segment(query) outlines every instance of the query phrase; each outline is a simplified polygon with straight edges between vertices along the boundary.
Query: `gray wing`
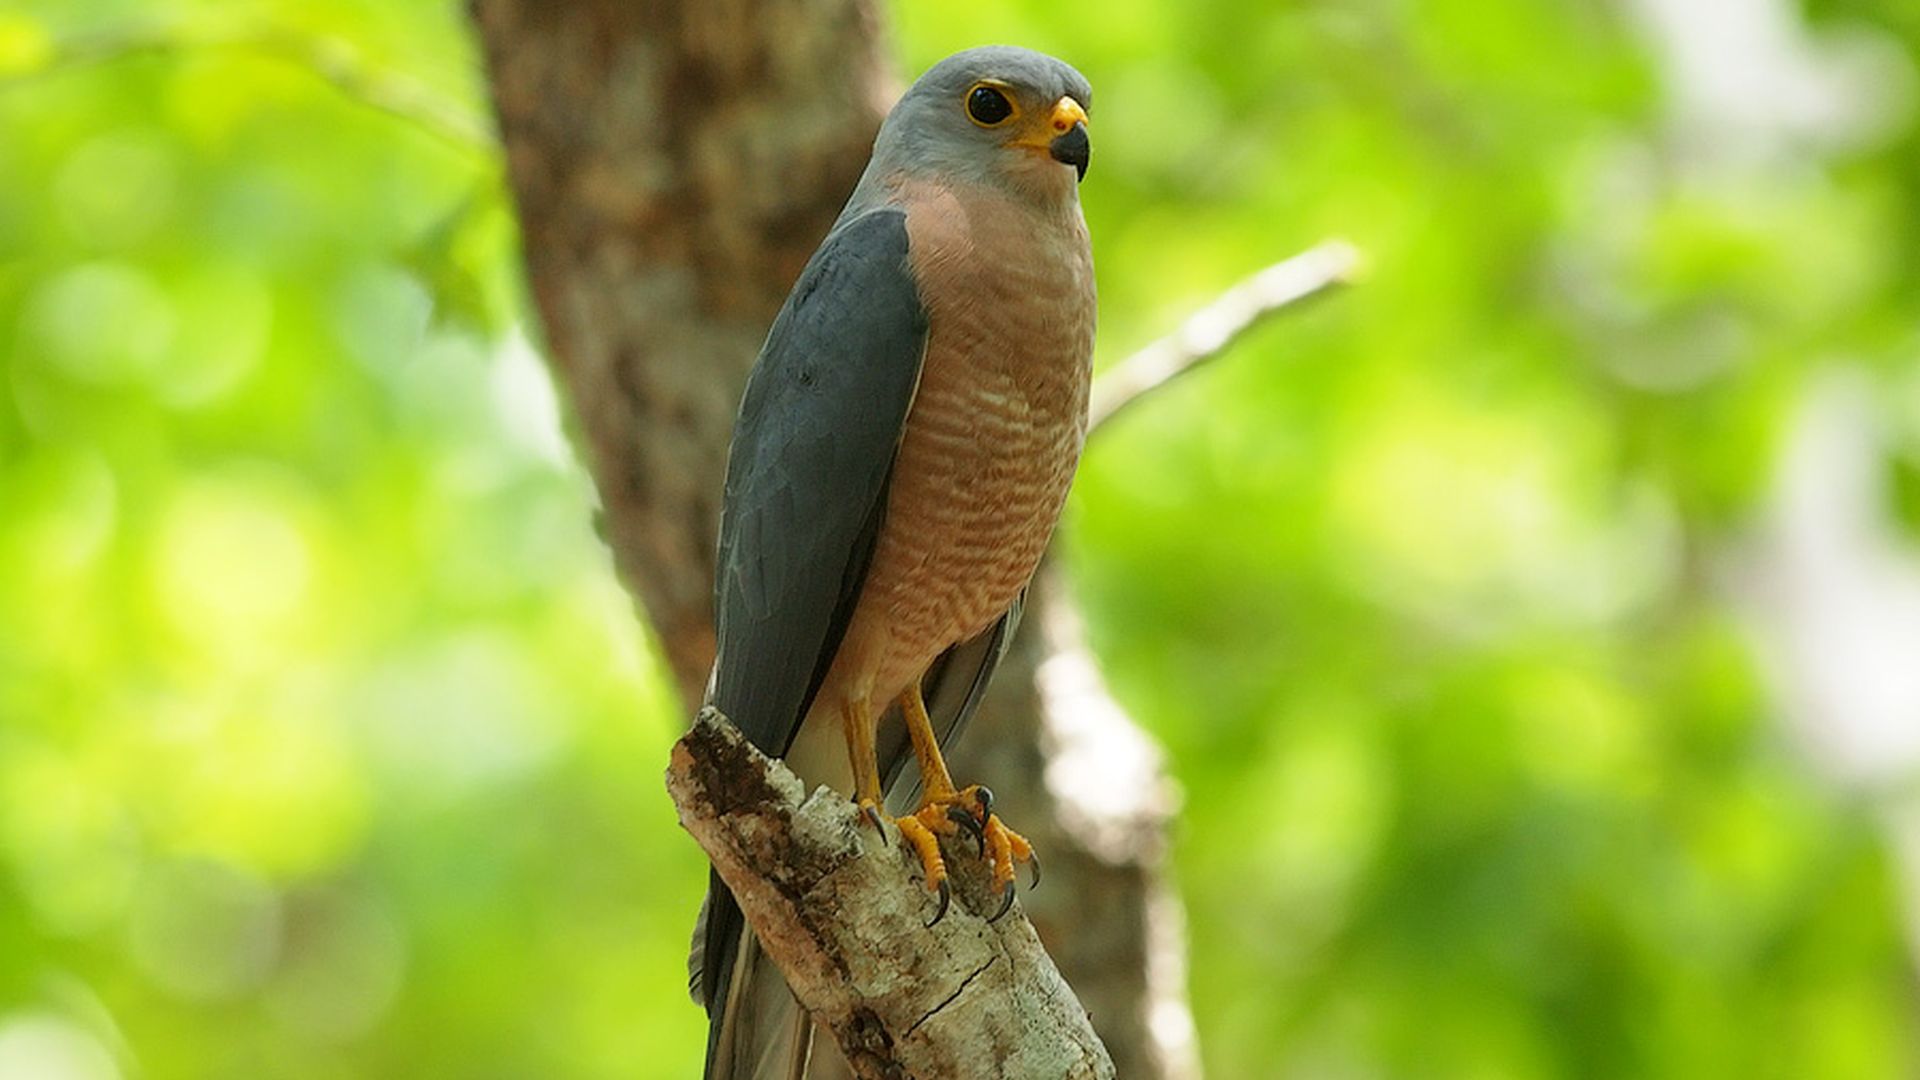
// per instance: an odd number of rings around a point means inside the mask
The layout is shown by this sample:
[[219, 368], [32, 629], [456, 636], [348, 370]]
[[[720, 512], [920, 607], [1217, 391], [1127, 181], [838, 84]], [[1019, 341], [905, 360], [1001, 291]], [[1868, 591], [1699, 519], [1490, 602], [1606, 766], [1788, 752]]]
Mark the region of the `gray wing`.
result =
[[928, 323], [907, 263], [905, 213], [890, 209], [863, 215], [835, 229], [806, 267], [775, 322], [748, 384], [733, 437], [723, 506], [716, 585], [717, 656], [711, 700], [757, 747], [774, 756], [785, 754], [837, 648], [864, 580], [885, 501], [887, 480], [919, 377]]
[[[864, 581], [883, 513], [894, 457], [917, 386], [926, 345], [927, 319], [907, 262], [908, 242], [904, 212], [884, 208], [837, 226], [806, 266], [772, 327], [748, 383], [733, 436], [723, 505], [715, 591], [717, 654], [709, 700], [761, 750], [776, 757], [786, 753], [836, 653]], [[763, 1048], [795, 1040], [782, 1019], [742, 1013], [792, 1013], [791, 998], [771, 967], [756, 974], [741, 912], [717, 874], [712, 874], [690, 964], [692, 987], [710, 1014], [707, 1076], [756, 1071]], [[808, 1027], [797, 1026], [797, 1059], [804, 1060]], [[738, 993], [753, 1000], [739, 1000], [729, 1020], [727, 1002]]]

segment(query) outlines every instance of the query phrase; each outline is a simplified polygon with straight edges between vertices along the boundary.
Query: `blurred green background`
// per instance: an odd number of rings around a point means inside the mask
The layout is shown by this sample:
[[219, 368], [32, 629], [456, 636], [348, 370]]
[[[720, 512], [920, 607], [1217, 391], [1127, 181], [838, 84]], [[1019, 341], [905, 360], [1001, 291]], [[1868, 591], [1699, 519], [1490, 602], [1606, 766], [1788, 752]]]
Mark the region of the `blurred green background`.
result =
[[[1084, 190], [1103, 292], [1101, 363], [1114, 363], [1242, 275], [1330, 234], [1361, 245], [1371, 270], [1362, 286], [1260, 330], [1226, 359], [1129, 413], [1091, 447], [1063, 535], [1097, 648], [1120, 700], [1164, 743], [1185, 798], [1174, 858], [1191, 934], [1191, 998], [1212, 1077], [1913, 1077], [1920, 1063], [1912, 942], [1920, 915], [1920, 171], [1920, 9], [1909, 0], [1395, 0], [894, 4], [901, 72], [980, 41], [1019, 41], [1072, 59], [1097, 85], [1097, 161]], [[704, 1022], [682, 992], [684, 945], [705, 869], [660, 789], [666, 748], [684, 722], [592, 528], [590, 486], [570, 455], [536, 354], [472, 36], [457, 3], [5, 0], [0, 35], [0, 1077], [688, 1077]]]

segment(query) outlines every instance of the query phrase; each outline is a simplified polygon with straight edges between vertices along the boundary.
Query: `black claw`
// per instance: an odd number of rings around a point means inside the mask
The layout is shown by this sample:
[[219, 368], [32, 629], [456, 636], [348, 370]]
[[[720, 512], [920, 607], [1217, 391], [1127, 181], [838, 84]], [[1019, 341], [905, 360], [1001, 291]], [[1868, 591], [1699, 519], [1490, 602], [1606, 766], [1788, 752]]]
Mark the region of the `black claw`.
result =
[[975, 797], [980, 809], [980, 817], [982, 821], [991, 816], [994, 802], [994, 795], [990, 788], [984, 785], [976, 785], [975, 790]]
[[1028, 859], [1031, 872], [1031, 881], [1029, 887], [1030, 891], [1037, 887], [1041, 879], [1041, 865], [1037, 854], [1030, 853]]
[[885, 831], [881, 816], [877, 808], [873, 806], [862, 806], [861, 810], [864, 818], [871, 823], [879, 836], [883, 839], [885, 838]]
[[937, 910], [931, 920], [924, 924], [926, 928], [930, 928], [936, 924], [943, 918], [949, 907], [951, 896], [951, 891], [948, 881], [943, 878], [938, 883], [939, 902]]
[[1009, 881], [1003, 889], [1003, 897], [1001, 905], [997, 912], [986, 921], [990, 924], [996, 922], [1007, 914], [1013, 903], [1015, 895], [1015, 887], [1013, 882]]
[[979, 855], [984, 855], [985, 849], [984, 831], [981, 823], [962, 807], [953, 804], [946, 809], [948, 818], [968, 833], [975, 840]]

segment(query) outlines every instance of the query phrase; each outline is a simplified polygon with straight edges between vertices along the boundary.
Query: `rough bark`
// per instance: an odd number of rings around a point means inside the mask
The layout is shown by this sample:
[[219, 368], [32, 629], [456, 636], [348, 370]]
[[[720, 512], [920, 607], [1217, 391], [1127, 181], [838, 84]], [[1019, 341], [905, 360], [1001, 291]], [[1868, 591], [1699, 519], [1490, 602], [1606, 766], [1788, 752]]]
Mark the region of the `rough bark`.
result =
[[[856, 181], [885, 107], [893, 97], [872, 0], [659, 0], [476, 0], [474, 11], [487, 59], [533, 295], [545, 326], [548, 353], [603, 503], [604, 529], [619, 571], [645, 612], [687, 701], [698, 702], [712, 655], [710, 584], [721, 478], [740, 387], [774, 312]], [[1035, 922], [1069, 982], [1080, 989], [1122, 1077], [1182, 1080], [1198, 1075], [1185, 1003], [1178, 902], [1162, 876], [1162, 827], [1174, 801], [1151, 744], [1104, 695], [1083, 650], [1050, 667], [1061, 639], [1035, 630], [1078, 623], [1062, 598], [1042, 594], [1029, 609], [1028, 628], [954, 760], [960, 775], [993, 785], [1012, 824], [1041, 843], [1048, 878], [1029, 898]], [[1134, 746], [1136, 771], [1101, 787], [1087, 769], [1049, 765], [1061, 748], [1095, 746]], [[1080, 671], [1081, 695], [1042, 691], [1046, 672]], [[828, 1080], [846, 1067], [822, 1054], [814, 1075]]]
[[935, 900], [918, 878], [917, 862], [894, 837], [879, 838], [845, 796], [822, 787], [809, 795], [792, 772], [756, 751], [732, 725], [709, 707], [675, 747], [666, 780], [684, 825], [706, 851], [799, 1000], [833, 1035], [854, 1075], [864, 1080], [909, 1076], [932, 1080], [996, 1076], [1098, 1080], [1116, 1075], [1083, 1010], [1017, 906], [995, 922], [986, 920], [1000, 905], [982, 861], [951, 851], [953, 902], [945, 917], [927, 927]]

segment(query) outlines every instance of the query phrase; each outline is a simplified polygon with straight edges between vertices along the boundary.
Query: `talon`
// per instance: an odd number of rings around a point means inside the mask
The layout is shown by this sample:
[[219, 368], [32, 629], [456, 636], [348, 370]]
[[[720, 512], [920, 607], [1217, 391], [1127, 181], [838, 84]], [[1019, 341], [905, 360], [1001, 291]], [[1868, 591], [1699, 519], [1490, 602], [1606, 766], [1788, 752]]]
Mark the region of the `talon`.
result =
[[947, 807], [946, 815], [948, 819], [963, 829], [975, 840], [978, 854], [984, 855], [986, 848], [985, 832], [982, 825], [973, 815], [957, 804]]
[[949, 910], [951, 898], [938, 838], [962, 831], [973, 838], [977, 853], [989, 863], [992, 888], [1001, 892], [1001, 902], [989, 922], [999, 921], [1010, 910], [1017, 891], [1018, 863], [1029, 863], [1031, 873], [1029, 888], [1037, 887], [1041, 879], [1041, 867], [1030, 843], [1003, 823], [992, 810], [996, 800], [991, 789], [981, 784], [958, 790], [950, 788], [928, 797], [913, 814], [895, 819], [905, 841], [915, 849], [926, 872], [928, 888], [940, 890], [939, 906], [932, 920], [924, 924], [931, 929]]
[[985, 785], [976, 785], [974, 789], [975, 800], [979, 807], [979, 817], [983, 821], [992, 815], [992, 809], [995, 797], [991, 789]]
[[858, 805], [863, 816], [874, 828], [877, 834], [881, 839], [885, 839], [885, 831], [881, 814], [877, 805], [871, 802], [863, 801]]
[[1032, 846], [1023, 836], [1007, 828], [998, 816], [988, 818], [985, 829], [988, 853], [992, 867], [992, 880], [995, 888], [1012, 887], [1017, 875], [1016, 864], [1027, 863], [1031, 865], [1033, 876], [1031, 887], [1038, 884], [1041, 872]]
[[924, 924], [926, 928], [931, 928], [943, 918], [949, 907], [951, 896], [951, 890], [948, 881], [943, 877], [938, 883], [938, 907], [931, 920]]
[[1014, 901], [1015, 893], [1015, 884], [1010, 881], [1003, 887], [1003, 897], [1002, 902], [997, 912], [986, 921], [990, 924], [996, 922], [1008, 913]]

